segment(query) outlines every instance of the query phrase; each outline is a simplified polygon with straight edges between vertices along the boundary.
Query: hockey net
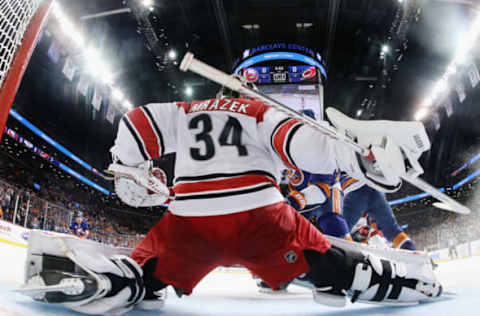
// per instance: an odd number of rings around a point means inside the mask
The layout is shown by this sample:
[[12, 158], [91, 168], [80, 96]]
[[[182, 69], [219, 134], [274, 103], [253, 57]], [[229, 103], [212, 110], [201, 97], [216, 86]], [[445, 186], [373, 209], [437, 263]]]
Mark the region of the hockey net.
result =
[[28, 0], [20, 1], [2, 0], [0, 6], [0, 22], [1, 20], [0, 29], [0, 86], [2, 86], [18, 47], [20, 46], [26, 30], [35, 13], [39, 6], [40, 0]]
[[0, 130], [3, 130], [6, 119], [23, 74], [34, 48], [42, 27], [47, 16], [53, 0], [0, 0]]

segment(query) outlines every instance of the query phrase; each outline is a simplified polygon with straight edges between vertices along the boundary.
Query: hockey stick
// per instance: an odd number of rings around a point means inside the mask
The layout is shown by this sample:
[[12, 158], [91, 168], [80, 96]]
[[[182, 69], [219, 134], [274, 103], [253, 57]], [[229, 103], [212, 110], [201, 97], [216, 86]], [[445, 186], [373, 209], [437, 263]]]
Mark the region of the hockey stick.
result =
[[[334, 127], [321, 124], [315, 120], [296, 111], [270, 97], [248, 87], [239, 80], [217, 69], [194, 58], [193, 54], [189, 52], [185, 54], [180, 66], [180, 70], [185, 71], [189, 70], [232, 90], [254, 98], [274, 107], [293, 118], [297, 119], [303, 123], [312, 127], [332, 137], [349, 145], [358, 153], [363, 156], [367, 157], [371, 154], [370, 150], [361, 146], [349, 137], [338, 132]], [[431, 185], [418, 177], [418, 173], [413, 169], [409, 169], [402, 178], [406, 181], [451, 207], [453, 212], [461, 214], [470, 214], [470, 209], [441, 192]]]

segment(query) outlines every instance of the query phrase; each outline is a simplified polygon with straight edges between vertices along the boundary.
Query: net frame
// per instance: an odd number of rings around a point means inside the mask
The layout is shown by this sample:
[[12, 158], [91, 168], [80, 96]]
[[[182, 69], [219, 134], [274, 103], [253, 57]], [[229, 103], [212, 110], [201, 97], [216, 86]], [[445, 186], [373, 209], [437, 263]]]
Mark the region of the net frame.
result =
[[54, 0], [0, 0], [0, 108], [0, 131], [3, 131], [13, 102], [22, 78], [31, 56], [50, 12]]

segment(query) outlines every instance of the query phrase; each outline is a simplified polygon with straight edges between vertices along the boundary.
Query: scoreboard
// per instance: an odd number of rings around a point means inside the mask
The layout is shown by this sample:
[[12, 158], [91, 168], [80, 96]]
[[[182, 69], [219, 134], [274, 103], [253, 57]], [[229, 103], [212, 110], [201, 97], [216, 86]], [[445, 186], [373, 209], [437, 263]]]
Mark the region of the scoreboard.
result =
[[304, 65], [290, 65], [286, 66], [281, 65], [277, 66], [261, 66], [245, 68], [243, 70], [243, 75], [249, 82], [253, 82], [257, 84], [275, 84], [298, 83], [319, 83], [319, 78], [316, 66]]
[[244, 77], [247, 81], [255, 84], [261, 92], [295, 110], [299, 111], [309, 109], [314, 111], [316, 119], [323, 119], [323, 84], [327, 77], [325, 62], [319, 53], [307, 47], [293, 43], [274, 42], [262, 44], [252, 48], [245, 49], [241, 57], [235, 61], [232, 69], [234, 74]]

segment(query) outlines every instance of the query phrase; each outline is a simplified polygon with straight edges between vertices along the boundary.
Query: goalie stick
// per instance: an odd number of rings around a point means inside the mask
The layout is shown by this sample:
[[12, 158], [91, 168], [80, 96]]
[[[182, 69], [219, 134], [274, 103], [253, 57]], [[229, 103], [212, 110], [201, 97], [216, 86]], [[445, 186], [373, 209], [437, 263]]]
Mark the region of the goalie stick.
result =
[[[315, 120], [296, 111], [266, 95], [252, 89], [247, 86], [241, 81], [195, 58], [192, 53], [187, 52], [183, 58], [180, 66], [180, 70], [185, 71], [189, 70], [196, 73], [201, 76], [213, 81], [234, 91], [247, 95], [263, 102], [304, 123], [332, 137], [349, 145], [358, 153], [363, 156], [367, 157], [371, 155], [370, 150], [363, 147], [347, 136], [340, 133], [332, 126], [324, 126]], [[414, 168], [410, 168], [402, 178], [406, 181], [449, 206], [453, 212], [461, 214], [470, 214], [470, 209], [440, 191], [425, 181], [419, 178], [419, 172]]]

